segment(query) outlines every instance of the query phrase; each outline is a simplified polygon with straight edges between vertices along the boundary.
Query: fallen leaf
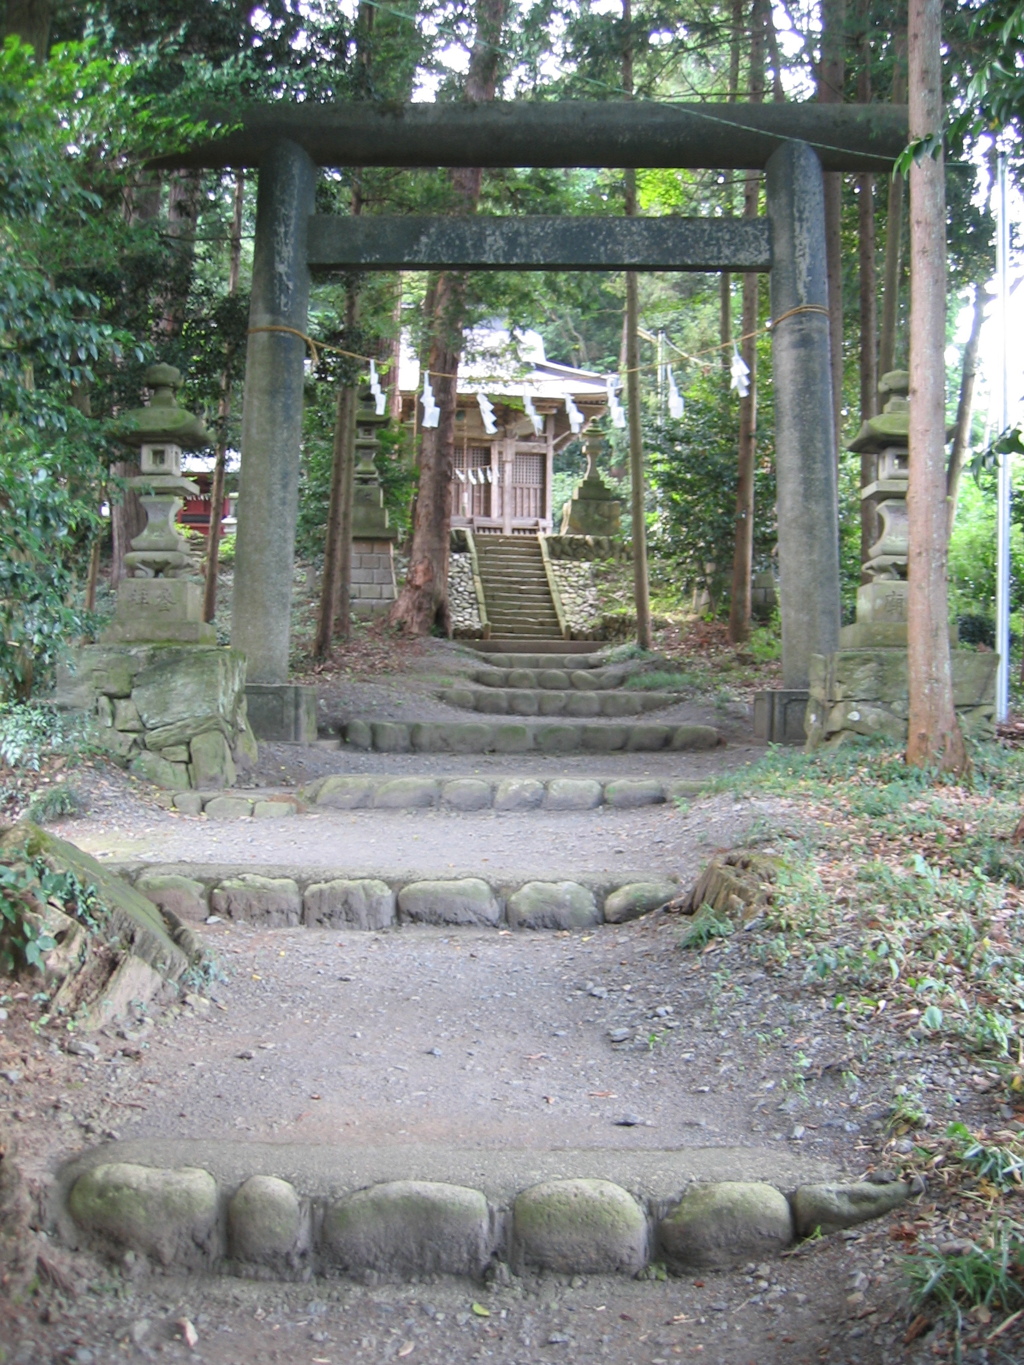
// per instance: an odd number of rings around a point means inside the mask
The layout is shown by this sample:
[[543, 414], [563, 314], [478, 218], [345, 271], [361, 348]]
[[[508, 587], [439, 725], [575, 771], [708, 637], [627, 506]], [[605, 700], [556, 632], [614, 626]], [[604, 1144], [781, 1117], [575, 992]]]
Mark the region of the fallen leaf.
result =
[[490, 1316], [490, 1310], [478, 1302], [474, 1302], [471, 1306], [471, 1310], [476, 1316], [485, 1318]]
[[543, 1096], [544, 1100], [548, 1105], [555, 1103], [555, 1098], [557, 1097], [551, 1096]]
[[912, 1321], [907, 1329], [903, 1339], [903, 1344], [908, 1345], [930, 1328], [932, 1324], [930, 1319], [925, 1314], [918, 1314]]
[[617, 1098], [617, 1095], [613, 1092], [606, 1090], [604, 1091], [589, 1092], [589, 1097], [596, 1098]]
[[195, 1327], [191, 1321], [185, 1317], [176, 1322], [179, 1329], [183, 1340], [190, 1349], [194, 1349], [198, 1343], [199, 1338]]
[[414, 1342], [410, 1340], [403, 1343], [397, 1353], [398, 1358], [404, 1358], [411, 1354], [414, 1348]]

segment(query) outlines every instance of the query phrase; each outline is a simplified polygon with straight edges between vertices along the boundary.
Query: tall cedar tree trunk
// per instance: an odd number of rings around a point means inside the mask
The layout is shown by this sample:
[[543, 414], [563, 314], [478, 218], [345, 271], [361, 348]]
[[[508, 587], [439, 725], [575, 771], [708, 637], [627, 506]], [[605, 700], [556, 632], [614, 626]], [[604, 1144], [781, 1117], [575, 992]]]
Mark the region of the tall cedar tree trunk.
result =
[[910, 334], [910, 401], [908, 531], [909, 536], [908, 645], [909, 710], [907, 763], [961, 775], [967, 771], [970, 762], [954, 710], [948, 621], [945, 422], [946, 242], [941, 80], [941, 0], [909, 0], [909, 140], [938, 137], [937, 154], [916, 159], [909, 172], [911, 279]]
[[[728, 637], [733, 645], [749, 640], [751, 630], [753, 538], [757, 411], [757, 358], [755, 333], [758, 321], [759, 275], [747, 272], [743, 277], [742, 296], [741, 355], [749, 370], [749, 392], [740, 402], [735, 526]], [[749, 99], [753, 105], [764, 101], [765, 25], [766, 0], [754, 0], [751, 13]], [[757, 217], [761, 176], [759, 172], [748, 172], [744, 189], [744, 217]]]
[[32, 46], [35, 51], [36, 60], [41, 62], [47, 59], [53, 5], [51, 0], [6, 0], [6, 6], [0, 30], [0, 42], [14, 34], [23, 42]]
[[[126, 575], [125, 560], [133, 538], [140, 534], [148, 519], [135, 491], [127, 487], [117, 488], [118, 481], [140, 473], [138, 465], [128, 461], [117, 461], [111, 464], [109, 492], [112, 545], [110, 584], [115, 589]], [[126, 190], [123, 207], [124, 217], [129, 224], [153, 220], [159, 215], [161, 202], [161, 186], [158, 176], [141, 179]]]
[[[878, 408], [877, 290], [875, 211], [875, 175], [864, 172], [856, 178], [858, 193], [859, 341], [860, 413], [861, 423], [876, 415]], [[859, 18], [864, 25], [859, 36], [858, 102], [867, 103], [871, 100], [870, 46], [867, 35], [867, 4], [861, 0]], [[862, 499], [860, 504], [861, 562], [867, 562], [870, 548], [878, 539], [879, 521], [876, 501]], [[860, 488], [866, 488], [875, 479], [876, 459], [873, 454], [865, 453], [860, 456]]]
[[[158, 318], [155, 328], [155, 341], [177, 337], [181, 331], [194, 262], [195, 234], [200, 202], [201, 172], [183, 171], [173, 173], [169, 182], [168, 211], [168, 235], [174, 246], [171, 276], [164, 293], [157, 301]], [[132, 490], [124, 489], [121, 503], [111, 504], [112, 548], [111, 587], [115, 587], [125, 578], [125, 557], [133, 540], [146, 525], [146, 517], [136, 494]], [[128, 221], [140, 221], [157, 216], [160, 205], [160, 186], [149, 184], [132, 193], [126, 205]], [[116, 479], [138, 474], [138, 466], [128, 462], [116, 462], [111, 468]]]
[[[427, 370], [440, 414], [438, 427], [421, 432], [418, 489], [414, 507], [409, 566], [406, 581], [389, 616], [390, 623], [417, 635], [427, 634], [437, 624], [450, 634], [447, 592], [457, 375], [463, 339], [467, 279], [465, 273], [445, 271], [434, 282]], [[466, 102], [476, 103], [494, 100], [501, 33], [508, 0], [476, 0], [476, 36], [470, 57], [465, 87]], [[454, 168], [451, 179], [456, 210], [465, 216], [476, 212], [483, 172], [478, 168]]]
[[[646, 532], [646, 489], [641, 412], [640, 381], [638, 276], [636, 272], [627, 270], [625, 278], [625, 323], [624, 336], [630, 460], [631, 518], [634, 600], [637, 622], [637, 642], [640, 648], [649, 650], [654, 646], [650, 606]], [[623, 86], [626, 98], [632, 100], [634, 90], [631, 0], [623, 0], [623, 22], [626, 40], [623, 55]], [[633, 217], [637, 214], [636, 170], [628, 167], [624, 172], [624, 208], [626, 216]]]
[[[720, 275], [719, 328], [720, 348], [720, 362], [723, 374], [729, 375], [731, 362], [732, 322], [732, 279], [730, 271], [723, 271]], [[732, 0], [728, 96], [729, 103], [734, 103], [738, 98], [741, 35], [743, 31], [743, 0]], [[726, 205], [730, 214], [734, 211], [732, 182], [729, 182], [726, 193]]]
[[[224, 496], [227, 444], [227, 428], [232, 404], [231, 364], [234, 348], [232, 344], [225, 357], [225, 367], [221, 375], [221, 392], [218, 404], [217, 428], [218, 436], [210, 500], [211, 512], [207, 543], [206, 572], [203, 621], [213, 622], [216, 610], [222, 516], [221, 512]], [[236, 296], [239, 284], [243, 208], [244, 200], [244, 171], [237, 171], [235, 180], [229, 263], [228, 296]]]
[[[357, 386], [349, 382], [339, 385], [336, 403], [328, 516], [325, 543], [325, 553], [314, 654], [319, 659], [330, 654], [333, 637], [348, 640], [350, 634], [351, 594], [352, 512]], [[352, 337], [359, 315], [359, 295], [356, 287], [349, 285], [346, 296], [345, 337]], [[358, 178], [353, 182], [351, 208], [353, 216], [358, 216], [363, 208]]]
[[[878, 367], [879, 375], [883, 376], [895, 368], [896, 334], [899, 310], [899, 293], [902, 270], [902, 253], [905, 187], [904, 176], [894, 173], [889, 180], [886, 217], [886, 232], [883, 280], [882, 315], [879, 338]], [[892, 89], [892, 103], [896, 105], [905, 103], [907, 96], [905, 61], [906, 53], [906, 32], [902, 31], [896, 34], [894, 41], [896, 60]]]
[[980, 338], [987, 306], [994, 296], [986, 291], [984, 284], [976, 284], [975, 289], [971, 330], [964, 350], [954, 439], [947, 470], [947, 534], [951, 537], [956, 515], [959, 483], [970, 441], [974, 391], [977, 373]]
[[[840, 172], [827, 172], [824, 177], [827, 276], [830, 319], [830, 343], [834, 422], [837, 446], [840, 440], [843, 391], [843, 323], [841, 213], [843, 176]], [[846, 0], [822, 0], [822, 33], [820, 61], [817, 76], [817, 100], [822, 103], [842, 103], [844, 95]]]

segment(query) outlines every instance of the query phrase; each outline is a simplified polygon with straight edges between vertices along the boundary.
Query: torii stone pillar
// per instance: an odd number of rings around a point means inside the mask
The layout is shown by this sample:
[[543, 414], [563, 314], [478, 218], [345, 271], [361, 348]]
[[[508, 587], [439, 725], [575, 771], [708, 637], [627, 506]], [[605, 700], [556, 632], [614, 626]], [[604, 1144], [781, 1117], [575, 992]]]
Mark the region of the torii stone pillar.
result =
[[307, 228], [314, 206], [316, 168], [307, 153], [294, 142], [279, 140], [269, 147], [260, 164], [242, 424], [240, 488], [233, 600], [232, 645], [247, 657], [247, 692], [250, 720], [259, 738], [309, 743], [316, 738], [315, 693], [287, 683], [294, 551], [297, 512], [306, 344], [288, 331], [258, 330], [279, 327], [306, 333], [310, 275], [307, 260]]
[[[837, 493], [837, 452], [832, 405], [822, 169], [816, 154], [807, 143], [788, 142], [773, 153], [766, 165], [767, 211], [772, 230], [771, 313], [776, 322], [772, 334], [780, 594], [782, 628], [783, 686], [792, 693], [793, 719], [802, 739], [811, 654], [831, 652], [839, 646], [840, 610]], [[776, 718], [769, 737], [781, 739], [784, 728]]]

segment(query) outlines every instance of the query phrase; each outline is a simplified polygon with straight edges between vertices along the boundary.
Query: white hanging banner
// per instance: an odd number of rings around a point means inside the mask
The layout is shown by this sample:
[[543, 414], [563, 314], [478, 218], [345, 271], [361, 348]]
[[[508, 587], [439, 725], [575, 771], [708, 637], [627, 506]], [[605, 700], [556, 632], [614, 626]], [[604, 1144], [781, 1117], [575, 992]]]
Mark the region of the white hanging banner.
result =
[[376, 416], [384, 416], [387, 398], [385, 391], [381, 388], [375, 362], [371, 359], [369, 363], [369, 389], [375, 400]]
[[495, 434], [497, 430], [496, 424], [494, 418], [493, 406], [485, 394], [479, 392], [477, 396], [479, 409], [486, 434]]
[[524, 409], [532, 424], [535, 435], [541, 435], [543, 431], [543, 419], [537, 412], [534, 405], [532, 394], [526, 393], [524, 396]]
[[457, 468], [454, 472], [456, 477], [461, 483], [466, 484], [466, 477], [465, 472]]
[[423, 409], [422, 428], [437, 428], [439, 421], [440, 409], [436, 403], [430, 383], [429, 373], [425, 372], [421, 398]]
[[750, 370], [734, 343], [733, 355], [730, 368], [730, 388], [736, 390], [741, 399], [749, 395], [749, 380]]
[[566, 413], [569, 419], [571, 431], [576, 435], [581, 431], [584, 419], [583, 415], [575, 404], [571, 396], [566, 395], [565, 402]]
[[614, 374], [606, 377], [606, 389], [609, 414], [613, 427], [620, 429], [625, 428], [626, 424], [625, 412], [618, 398], [617, 393], [619, 386], [619, 376]]
[[478, 481], [476, 473], [473, 469], [469, 469], [468, 474], [469, 481], [471, 485], [476, 486]]
[[684, 413], [684, 400], [677, 387], [672, 369], [668, 367], [667, 371], [668, 387], [668, 409], [670, 417], [677, 420], [682, 418]]

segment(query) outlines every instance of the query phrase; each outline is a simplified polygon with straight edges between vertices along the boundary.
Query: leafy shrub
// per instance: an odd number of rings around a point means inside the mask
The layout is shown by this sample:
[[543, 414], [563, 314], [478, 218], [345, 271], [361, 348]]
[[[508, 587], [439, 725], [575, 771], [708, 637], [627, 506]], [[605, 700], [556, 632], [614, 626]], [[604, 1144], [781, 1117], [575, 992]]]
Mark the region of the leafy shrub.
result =
[[995, 622], [990, 616], [979, 613], [965, 613], [960, 616], [957, 623], [958, 635], [958, 641], [962, 644], [983, 644], [993, 649], [995, 643]]
[[40, 790], [34, 794], [29, 803], [26, 812], [28, 818], [38, 824], [45, 824], [61, 818], [81, 814], [85, 808], [82, 798], [75, 789], [63, 783], [53, 787]]
[[[686, 412], [682, 419], [645, 423], [644, 438], [653, 497], [654, 516], [651, 531], [652, 550], [674, 561], [689, 580], [704, 580], [708, 563], [717, 566], [719, 576], [724, 575], [733, 558], [737, 472], [738, 405], [717, 373], [695, 383], [686, 394]], [[754, 562], [765, 561], [774, 543], [775, 487], [772, 459], [771, 411], [765, 406], [759, 415], [758, 461], [755, 476]]]
[[0, 766], [38, 772], [42, 761], [48, 754], [73, 752], [80, 748], [83, 737], [84, 722], [80, 717], [68, 715], [48, 706], [22, 703], [0, 704]]
[[92, 932], [96, 932], [105, 912], [94, 887], [83, 885], [72, 871], [55, 871], [43, 857], [30, 858], [16, 854], [0, 864], [0, 970], [14, 973], [27, 967], [40, 967], [44, 954], [56, 947], [56, 941], [42, 926], [41, 917], [47, 904], [80, 921]]

